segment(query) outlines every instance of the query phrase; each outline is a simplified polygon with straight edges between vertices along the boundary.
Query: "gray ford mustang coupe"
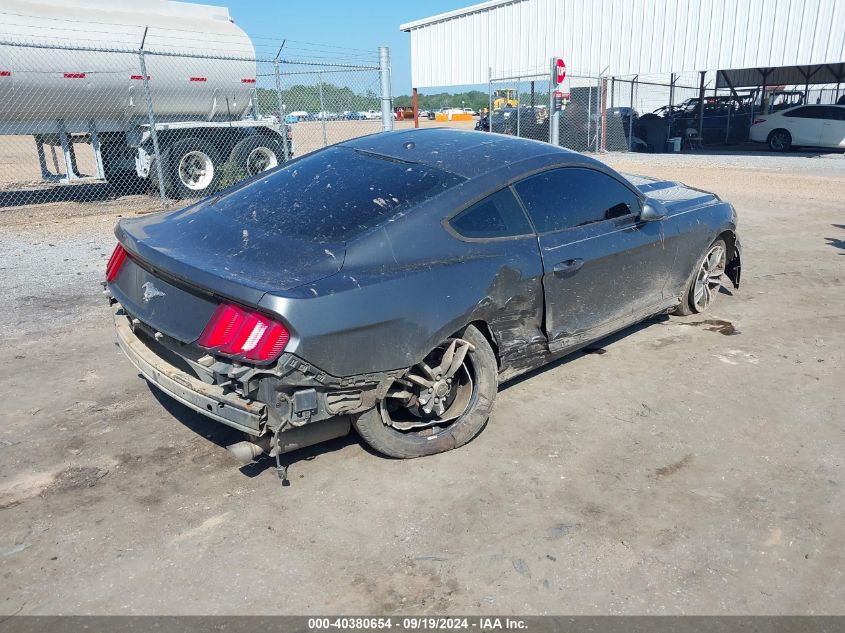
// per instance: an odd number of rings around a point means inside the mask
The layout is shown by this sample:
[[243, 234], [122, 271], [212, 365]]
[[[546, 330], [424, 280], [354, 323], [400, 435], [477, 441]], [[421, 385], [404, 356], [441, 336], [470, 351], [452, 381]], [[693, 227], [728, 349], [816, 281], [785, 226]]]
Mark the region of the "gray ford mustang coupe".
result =
[[669, 312], [684, 315], [706, 311], [727, 279], [740, 284], [740, 250], [734, 208], [714, 195], [674, 182], [622, 175], [590, 157], [534, 141], [468, 131], [431, 129], [384, 133], [352, 140], [308, 154], [181, 210], [121, 221], [115, 230], [119, 243], [107, 267], [106, 283], [120, 347], [149, 382], [192, 409], [245, 432], [248, 439], [228, 448], [245, 463], [266, 452], [274, 455], [348, 433], [352, 424], [371, 447], [386, 455], [409, 459], [465, 445], [486, 426], [500, 383], [648, 317]]

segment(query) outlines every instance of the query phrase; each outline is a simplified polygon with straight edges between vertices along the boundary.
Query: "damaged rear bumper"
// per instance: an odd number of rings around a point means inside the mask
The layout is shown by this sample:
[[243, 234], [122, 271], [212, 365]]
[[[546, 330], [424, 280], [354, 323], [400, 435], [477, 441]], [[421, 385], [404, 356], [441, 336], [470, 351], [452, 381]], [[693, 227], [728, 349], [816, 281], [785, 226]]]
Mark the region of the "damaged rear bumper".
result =
[[199, 413], [256, 437], [271, 433], [277, 434], [281, 445], [302, 444], [302, 440], [294, 438], [309, 429], [309, 435], [318, 436], [324, 424], [362, 412], [373, 407], [403, 370], [345, 377], [333, 377], [292, 354], [283, 354], [274, 365], [258, 367], [232, 362], [228, 359], [213, 356], [191, 344], [185, 344], [158, 331], [132, 314], [117, 300], [110, 298], [118, 343], [121, 349], [146, 380], [168, 395]]
[[154, 353], [146, 343], [139, 338], [119, 304], [114, 304], [114, 318], [118, 343], [121, 349], [146, 380], [176, 400], [196, 411], [219, 422], [256, 436], [261, 435], [267, 416], [266, 405], [256, 401], [245, 399], [217, 385], [206, 383], [171, 365]]

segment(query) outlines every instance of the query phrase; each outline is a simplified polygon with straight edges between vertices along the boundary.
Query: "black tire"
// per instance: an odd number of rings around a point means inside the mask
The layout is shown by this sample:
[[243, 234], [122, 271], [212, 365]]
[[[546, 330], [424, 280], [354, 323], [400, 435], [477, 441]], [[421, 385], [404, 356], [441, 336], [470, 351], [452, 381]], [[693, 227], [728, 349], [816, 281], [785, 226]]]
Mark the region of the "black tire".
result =
[[696, 306], [695, 297], [695, 287], [698, 274], [703, 264], [709, 253], [717, 246], [721, 246], [727, 256], [727, 249], [726, 244], [723, 239], [719, 238], [710, 245], [702, 258], [697, 263], [695, 268], [692, 272], [686, 289], [680, 303], [671, 314], [679, 316], [687, 316], [705, 311], [708, 308], [700, 309]]
[[779, 152], [787, 152], [792, 146], [792, 138], [790, 133], [784, 129], [776, 129], [769, 134], [767, 141], [768, 146], [772, 151]]
[[[161, 152], [165, 191], [168, 196], [175, 199], [198, 198], [210, 195], [217, 190], [223, 171], [219, 154], [214, 144], [209, 141], [194, 137], [188, 137], [176, 141], [167, 147]], [[207, 178], [204, 174], [200, 180], [190, 186], [185, 182], [191, 180], [180, 175], [180, 166], [183, 160], [190, 160], [191, 157], [196, 157], [205, 164], [206, 171], [210, 166], [211, 173]], [[154, 193], [158, 188], [158, 175], [155, 162], [151, 166], [150, 178]]]
[[280, 142], [267, 136], [261, 135], [254, 135], [243, 139], [236, 144], [230, 153], [229, 161], [245, 177], [250, 177], [262, 171], [278, 166], [284, 162], [284, 149]]
[[145, 179], [139, 178], [135, 171], [127, 170], [112, 171], [110, 170], [105, 173], [106, 179], [116, 195], [121, 196], [142, 193], [148, 188], [149, 182]]
[[125, 168], [127, 158], [131, 159], [132, 155], [128, 147], [115, 141], [106, 141], [101, 144], [101, 155], [105, 179], [117, 196], [128, 195], [144, 192], [148, 186], [148, 181], [138, 176], [134, 169]]
[[498, 390], [498, 372], [497, 361], [489, 343], [482, 333], [473, 326], [469, 326], [458, 336], [473, 345], [475, 349], [466, 354], [474, 370], [474, 390], [466, 412], [453, 422], [435, 434], [423, 435], [413, 432], [404, 432], [387, 425], [383, 420], [380, 411], [381, 404], [353, 419], [353, 424], [365, 442], [376, 451], [391, 457], [406, 459], [441, 453], [464, 445], [480, 433], [488, 419]]

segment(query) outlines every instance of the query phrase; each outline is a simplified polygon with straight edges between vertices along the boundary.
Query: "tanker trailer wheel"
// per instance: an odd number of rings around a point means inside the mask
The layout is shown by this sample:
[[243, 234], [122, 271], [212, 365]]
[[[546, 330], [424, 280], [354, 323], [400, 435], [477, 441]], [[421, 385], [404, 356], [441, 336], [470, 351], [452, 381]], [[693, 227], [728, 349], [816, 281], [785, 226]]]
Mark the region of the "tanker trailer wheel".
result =
[[[213, 143], [196, 137], [188, 137], [176, 141], [162, 151], [162, 165], [166, 195], [176, 199], [199, 198], [212, 194], [216, 191], [222, 175], [222, 165], [219, 154]], [[157, 186], [157, 171], [154, 164], [151, 176], [155, 190]]]
[[134, 168], [130, 169], [125, 168], [126, 163], [132, 164], [134, 160], [134, 155], [130, 148], [124, 144], [104, 139], [101, 143], [101, 155], [105, 179], [117, 195], [126, 195], [144, 192], [148, 185], [148, 181], [138, 176]]
[[263, 135], [254, 135], [239, 141], [232, 150], [229, 160], [246, 178], [275, 167], [284, 162], [284, 150], [278, 141]]

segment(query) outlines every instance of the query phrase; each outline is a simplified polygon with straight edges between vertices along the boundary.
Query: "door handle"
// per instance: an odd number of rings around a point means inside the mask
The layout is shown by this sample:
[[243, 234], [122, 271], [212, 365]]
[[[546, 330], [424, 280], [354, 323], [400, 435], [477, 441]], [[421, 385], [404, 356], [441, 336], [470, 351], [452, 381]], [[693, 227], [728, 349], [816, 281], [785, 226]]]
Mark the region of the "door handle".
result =
[[556, 264], [553, 269], [555, 276], [560, 277], [567, 277], [573, 274], [582, 267], [584, 263], [583, 259], [571, 259], [562, 261]]

